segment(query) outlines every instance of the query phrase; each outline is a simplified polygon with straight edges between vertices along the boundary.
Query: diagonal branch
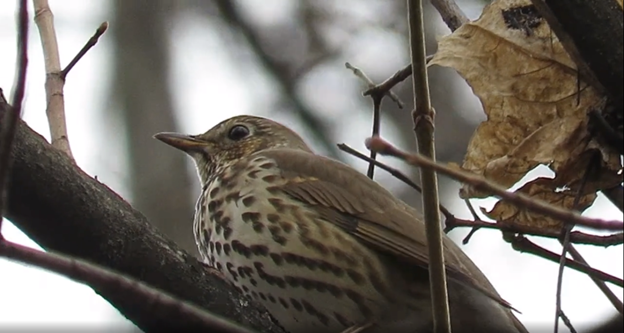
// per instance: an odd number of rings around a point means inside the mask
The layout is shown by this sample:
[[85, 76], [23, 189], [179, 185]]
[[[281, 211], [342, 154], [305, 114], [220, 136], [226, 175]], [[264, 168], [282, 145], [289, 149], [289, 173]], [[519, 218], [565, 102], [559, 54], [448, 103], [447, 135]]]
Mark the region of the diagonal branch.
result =
[[[252, 331], [206, 312], [196, 306], [181, 301], [167, 294], [154, 289], [143, 283], [103, 268], [78, 259], [71, 259], [59, 254], [40, 251], [6, 241], [0, 239], [0, 255], [16, 261], [44, 268], [70, 278], [76, 281], [88, 284], [92, 287], [112, 293], [124, 293], [137, 301], [136, 311], [145, 311], [144, 316], [152, 316], [165, 325], [172, 323], [176, 326], [160, 326], [164, 330], [182, 329], [195, 330], [207, 330], [211, 332], [226, 333], [252, 333]], [[145, 303], [149, 306], [141, 306]]]
[[532, 198], [522, 193], [509, 192], [501, 186], [491, 182], [481, 176], [463, 170], [451, 168], [437, 163], [428, 158], [415, 154], [410, 154], [400, 150], [377, 136], [366, 140], [366, 144], [369, 149], [375, 150], [381, 154], [394, 156], [403, 160], [412, 165], [434, 170], [440, 173], [451, 177], [456, 180], [469, 184], [475, 188], [489, 191], [498, 197], [525, 208], [536, 213], [547, 215], [560, 220], [565, 223], [572, 223], [599, 230], [623, 231], [624, 227], [623, 221], [612, 220], [594, 219], [583, 216], [575, 212], [564, 209], [560, 207], [554, 206], [542, 200]]
[[454, 31], [469, 20], [454, 0], [431, 0], [431, 3], [436, 9], [440, 14], [443, 20], [451, 31]]
[[[75, 166], [65, 154], [52, 147], [46, 140], [20, 121], [17, 128], [12, 157], [14, 162], [9, 185], [6, 216], [33, 240], [46, 249], [88, 261], [122, 273], [214, 313], [261, 332], [284, 332], [271, 319], [265, 309], [246, 298], [232, 286], [210, 272], [191, 255], [181, 250], [178, 246], [158, 232], [141, 213], [135, 210], [117, 194]], [[142, 316], [134, 299], [125, 294], [95, 287], [96, 291], [144, 331], [158, 331], [164, 324], [153, 316]], [[166, 323], [166, 327], [175, 327], [175, 323]]]
[[[546, 237], [556, 239], [560, 237], [560, 233], [524, 225], [510, 225], [502, 223], [494, 223], [477, 220], [473, 221], [454, 218], [451, 219], [447, 218], [446, 223], [445, 232], [449, 232], [455, 228], [462, 227], [496, 229], [501, 231], [510, 233]], [[570, 235], [570, 239], [571, 243], [602, 246], [605, 247], [624, 244], [624, 233], [620, 232], [609, 235], [593, 235], [577, 231], [573, 231]]]
[[87, 42], [83, 47], [70, 62], [60, 73], [61, 79], [65, 80], [68, 74], [71, 70], [86, 54], [92, 47], [96, 45], [99, 39], [107, 30], [109, 25], [108, 22], [103, 22], [96, 30], [94, 34]]
[[[554, 252], [548, 250], [534, 243], [522, 235], [515, 235], [510, 240], [513, 249], [517, 251], [529, 253], [548, 260], [558, 264], [560, 261], [560, 255]], [[624, 287], [624, 282], [622, 279], [589, 266], [585, 263], [570, 259], [571, 260], [566, 260], [565, 265], [570, 268], [586, 274], [592, 278], [596, 278], [602, 281], [608, 282], [620, 287]]]

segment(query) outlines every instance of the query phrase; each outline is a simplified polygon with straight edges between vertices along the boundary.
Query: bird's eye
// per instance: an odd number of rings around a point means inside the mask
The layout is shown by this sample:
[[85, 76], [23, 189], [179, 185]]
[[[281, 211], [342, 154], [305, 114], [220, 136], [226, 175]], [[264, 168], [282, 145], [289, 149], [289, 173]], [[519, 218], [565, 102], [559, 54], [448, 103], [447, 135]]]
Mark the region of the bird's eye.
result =
[[228, 134], [228, 138], [235, 141], [240, 140], [248, 136], [250, 133], [249, 129], [246, 126], [242, 125], [237, 125], [233, 127], [232, 127], [229, 132]]

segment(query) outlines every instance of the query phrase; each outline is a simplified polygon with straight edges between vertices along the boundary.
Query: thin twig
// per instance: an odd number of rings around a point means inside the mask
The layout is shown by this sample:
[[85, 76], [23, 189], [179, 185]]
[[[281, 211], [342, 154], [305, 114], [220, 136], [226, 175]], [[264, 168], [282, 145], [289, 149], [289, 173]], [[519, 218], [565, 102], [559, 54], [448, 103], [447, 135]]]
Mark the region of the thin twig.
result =
[[[470, 212], [473, 217], [474, 221], [481, 221], [481, 219], [477, 213], [469, 199], [463, 199], [466, 204]], [[482, 227], [476, 225], [471, 228], [470, 232], [466, 235], [462, 241], [462, 245], [467, 245], [471, 238], [476, 232], [478, 230]]]
[[[445, 230], [446, 234], [455, 228], [460, 227], [494, 229], [514, 234], [518, 234], [538, 236], [556, 239], [560, 238], [560, 233], [558, 232], [522, 225], [499, 223], [494, 223], [477, 220], [478, 221], [467, 220], [454, 218], [450, 219], [447, 218]], [[588, 234], [578, 231], [573, 231], [570, 235], [570, 239], [572, 243], [578, 244], [595, 245], [607, 247], [609, 246], [620, 245], [624, 243], [624, 233], [617, 233], [605, 236]]]
[[[605, 295], [615, 308], [620, 314], [624, 314], [624, 305], [622, 302], [608, 286], [606, 286], [605, 282], [591, 275], [588, 275], [597, 286]], [[574, 260], [585, 265], [590, 266], [587, 262], [573, 245], [570, 245], [568, 251]]]
[[[430, 169], [421, 169], [420, 174], [423, 191], [422, 200], [423, 204], [425, 229], [429, 259], [429, 272], [433, 317], [433, 331], [437, 333], [451, 332], [450, 315], [442, 239], [443, 234], [441, 229], [439, 205], [439, 199], [437, 175], [435, 171]], [[410, 54], [413, 71], [414, 108], [412, 115], [419, 153], [435, 161], [434, 126], [434, 112], [431, 103], [426, 63], [426, 56], [424, 18], [422, 0], [407, 0]]]
[[[432, 4], [441, 15], [444, 21], [452, 32], [470, 20], [467, 17], [459, 7], [453, 0], [431, 0]], [[412, 64], [410, 63], [380, 84], [370, 88], [363, 93], [364, 96], [380, 94], [384, 94], [389, 91], [400, 82], [402, 82], [411, 76], [413, 71]], [[427, 64], [433, 57], [433, 55], [429, 55], [426, 59]]]
[[457, 4], [452, 0], [431, 0], [432, 4], [440, 14], [443, 20], [452, 32], [454, 31], [469, 20]]
[[372, 80], [360, 69], [352, 65], [348, 62], [346, 62], [345, 67], [353, 72], [355, 76], [359, 78], [367, 84], [367, 90], [362, 94], [365, 96], [371, 95], [373, 98], [377, 98], [382, 99], [384, 95], [388, 95], [397, 105], [400, 110], [404, 107], [404, 104], [396, 94], [389, 89], [384, 90], [379, 92], [379, 94], [367, 94], [370, 90], [375, 88], [376, 86]]
[[429, 169], [433, 170], [474, 187], [474, 189], [488, 191], [502, 199], [534, 212], [555, 218], [565, 223], [572, 223], [599, 230], [623, 231], [624, 227], [623, 221], [611, 220], [595, 219], [582, 216], [576, 212], [570, 211], [557, 206], [554, 206], [542, 200], [531, 197], [523, 193], [509, 192], [503, 187], [488, 180], [482, 176], [459, 169], [454, 169], [438, 163], [426, 157], [415, 154], [410, 154], [400, 150], [384, 140], [378, 137], [366, 139], [366, 146], [370, 149], [375, 150], [381, 154], [394, 156], [404, 160], [408, 163], [415, 166], [419, 166], [424, 169]]
[[[376, 160], [373, 160], [369, 157], [359, 152], [346, 144], [342, 143], [337, 145], [339, 149], [351, 155], [368, 162], [374, 164], [378, 167], [386, 171], [399, 180], [403, 182], [409, 186], [415, 189], [417, 192], [422, 193], [422, 188], [402, 172], [383, 163]], [[455, 218], [451, 212], [447, 208], [440, 204], [439, 208], [441, 213], [444, 215], [447, 220], [455, 220]]]
[[[564, 314], [562, 308], [562, 299], [561, 299], [563, 284], [563, 275], [568, 251], [571, 245], [570, 240], [570, 235], [575, 224], [570, 223], [563, 225], [561, 235], [560, 242], [562, 245], [562, 251], [559, 263], [556, 290], [556, 308], [554, 328], [554, 333], [558, 333], [559, 325], [559, 318]], [[592, 154], [592, 158], [588, 159], [588, 163], [578, 188], [574, 198], [574, 201], [571, 210], [577, 210], [578, 205], [583, 193], [588, 180], [593, 170], [595, 163], [596, 154]], [[572, 331], [576, 331], [571, 325], [567, 327]]]
[[47, 0], [33, 0], [35, 12], [34, 20], [39, 30], [45, 62], [46, 80], [45, 85], [47, 106], [46, 110], [51, 136], [51, 145], [67, 154], [72, 161], [73, 159], [68, 137], [65, 115], [64, 94], [63, 96], [64, 81], [61, 76], [61, 68], [57, 42], [52, 13]]
[[132, 294], [143, 302], [151, 303], [151, 310], [158, 316], [169, 316], [183, 318], [183, 321], [178, 321], [180, 327], [192, 327], [203, 331], [212, 332], [251, 333], [252, 331], [209, 313], [193, 305], [186, 303], [163, 292], [155, 289], [139, 281], [79, 259], [71, 259], [61, 255], [50, 252], [43, 252], [20, 245], [0, 240], [0, 256], [49, 270], [93, 287], [117, 290], [118, 293]]
[[[532, 242], [522, 235], [515, 235], [511, 240], [512, 248], [520, 252], [524, 252], [532, 254], [548, 260], [558, 264], [560, 260], [560, 255], [544, 248]], [[586, 264], [574, 260], [566, 260], [566, 267], [573, 269], [603, 281], [611, 283], [620, 287], [624, 287], [624, 281], [620, 278], [591, 267]]]
[[568, 316], [562, 311], [564, 310], [560, 310], [558, 314], [561, 318], [565, 325], [569, 328], [570, 332], [571, 333], [577, 333], [576, 329], [575, 329], [570, 320]]
[[[380, 109], [381, 103], [383, 99], [383, 96], [381, 97], [376, 96], [372, 98], [373, 100], [373, 120], [372, 135], [380, 135], [380, 128], [381, 122]], [[375, 165], [374, 161], [376, 160], [377, 153], [373, 151], [370, 151], [370, 156], [371, 162], [369, 162], [369, 166], [367, 171], [367, 175], [370, 179], [374, 179], [374, 169]]]
[[[398, 84], [402, 82], [411, 76], [413, 72], [412, 69], [412, 64], [410, 63], [380, 84], [374, 86], [363, 92], [363, 96], [371, 96], [385, 94]], [[426, 57], [426, 62], [429, 63], [433, 59], [434, 55], [430, 55]], [[399, 106], [402, 108], [402, 105]]]
[[4, 109], [4, 118], [0, 127], [0, 241], [2, 238], [1, 232], [4, 213], [4, 204], [6, 201], [8, 175], [11, 167], [11, 148], [17, 125], [20, 118], [25, 90], [27, 73], [28, 59], [28, 34], [29, 22], [27, 0], [20, 0], [17, 18], [18, 24], [18, 35], [16, 76], [11, 103], [12, 107], [10, 107], [4, 96], [0, 88], [0, 107]]
[[77, 63], [92, 47], [96, 45], [100, 37], [107, 31], [108, 27], [108, 22], [103, 22], [96, 30], [95, 34], [91, 37], [83, 47], [66, 67], [61, 71], [60, 76], [64, 81], [67, 75], [71, 70]]
[[[380, 131], [380, 126], [381, 122], [380, 115], [380, 108], [384, 95], [378, 95], [372, 96], [373, 104], [373, 122], [372, 135], [379, 135]], [[374, 83], [372, 81], [364, 72], [347, 62], [345, 66], [349, 69], [358, 77], [362, 79], [366, 83], [368, 87], [374, 86]], [[370, 151], [370, 159], [369, 166], [367, 171], [367, 175], [370, 179], [374, 179], [374, 169], [377, 152]], [[397, 96], [390, 92], [390, 97], [398, 103], [401, 108], [401, 103]]]

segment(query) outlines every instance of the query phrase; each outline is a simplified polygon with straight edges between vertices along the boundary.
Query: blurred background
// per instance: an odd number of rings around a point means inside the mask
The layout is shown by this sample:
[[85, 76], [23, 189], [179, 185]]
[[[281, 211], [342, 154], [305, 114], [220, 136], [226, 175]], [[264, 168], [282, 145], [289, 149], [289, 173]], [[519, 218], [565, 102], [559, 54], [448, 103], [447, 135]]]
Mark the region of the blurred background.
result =
[[[102, 21], [110, 21], [110, 29], [70, 73], [64, 90], [70, 142], [78, 165], [126, 198], [162, 231], [189, 252], [196, 254], [191, 229], [194, 204], [200, 190], [190, 158], [151, 138], [159, 131], [175, 131], [196, 134], [233, 115], [248, 114], [270, 117], [298, 131], [318, 153], [343, 160], [365, 173], [367, 164], [337, 150], [335, 143], [346, 143], [364, 152], [364, 139], [371, 134], [372, 100], [361, 96], [364, 84], [344, 67], [347, 61], [366, 72], [375, 82], [381, 82], [409, 62], [405, 1], [363, 0], [204, 0], [109, 0], [69, 1], [51, 0], [63, 67], [70, 61]], [[44, 271], [0, 259], [0, 329], [40, 327], [134, 331], [135, 327], [89, 288]], [[490, 279], [502, 296], [523, 313], [519, 317], [532, 332], [553, 329], [557, 264], [512, 250], [495, 230], [479, 230], [464, 249]], [[442, 162], [461, 162], [474, 127], [485, 119], [480, 104], [467, 85], [452, 69], [430, 68], [433, 104], [437, 111], [436, 126], [437, 158]], [[565, 270], [562, 308], [580, 332], [594, 331], [612, 318], [615, 331], [622, 331], [621, 318], [589, 278], [572, 270]], [[32, 22], [30, 34], [29, 65], [24, 120], [39, 133], [49, 138], [45, 109], [43, 57], [37, 29]], [[382, 136], [405, 149], [416, 150], [410, 114], [413, 103], [410, 79], [393, 89], [407, 105], [402, 111], [388, 98], [382, 106]], [[14, 1], [3, 1], [0, 16], [0, 85], [8, 97], [14, 76], [16, 34]], [[622, 246], [607, 248], [577, 246], [592, 266], [618, 276], [623, 276]], [[457, 194], [459, 184], [441, 177], [442, 202], [458, 217], [471, 218], [467, 209]], [[420, 206], [420, 198], [414, 191], [379, 169], [374, 178], [411, 205]], [[435, 53], [436, 38], [449, 33], [435, 9], [427, 6], [428, 53]], [[586, 215], [622, 219], [622, 213], [601, 196]], [[7, 239], [34, 247], [38, 247], [10, 223], [4, 223], [2, 233]], [[459, 5], [474, 20], [488, 0], [458, 0]], [[381, 159], [418, 179], [416, 171], [393, 159]], [[538, 244], [560, 253], [558, 242], [534, 238]], [[469, 231], [458, 228], [449, 234], [458, 243]], [[495, 200], [474, 200], [478, 207], [492, 208]], [[537, 168], [527, 178], [551, 174], [546, 168]], [[613, 289], [622, 299], [622, 288]]]

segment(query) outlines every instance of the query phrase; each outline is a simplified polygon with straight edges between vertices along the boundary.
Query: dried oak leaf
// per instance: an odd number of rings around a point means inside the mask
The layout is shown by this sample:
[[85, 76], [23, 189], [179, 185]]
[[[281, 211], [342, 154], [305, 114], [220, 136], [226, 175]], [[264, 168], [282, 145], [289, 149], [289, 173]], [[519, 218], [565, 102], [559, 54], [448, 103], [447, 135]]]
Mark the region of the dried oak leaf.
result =
[[[603, 170], [607, 179], [613, 179], [620, 168], [618, 155], [597, 146], [587, 130], [587, 113], [590, 109], [601, 107], [602, 99], [595, 90], [579, 80], [575, 65], [547, 24], [528, 0], [498, 0], [487, 6], [478, 20], [465, 24], [452, 34], [441, 39], [438, 50], [430, 65], [453, 67], [464, 77], [480, 100], [488, 119], [480, 125], [471, 139], [462, 168], [484, 176], [501, 185], [509, 187], [516, 183], [530, 170], [541, 164], [549, 166], [555, 173], [570, 169], [569, 164], [574, 163], [588, 150], [597, 149], [602, 153]], [[465, 184], [459, 194], [464, 198], [485, 197], [491, 193], [477, 191]], [[571, 182], [577, 182], [582, 176], [584, 169], [580, 168], [566, 178]], [[605, 188], [600, 186], [589, 185], [593, 188]]]

